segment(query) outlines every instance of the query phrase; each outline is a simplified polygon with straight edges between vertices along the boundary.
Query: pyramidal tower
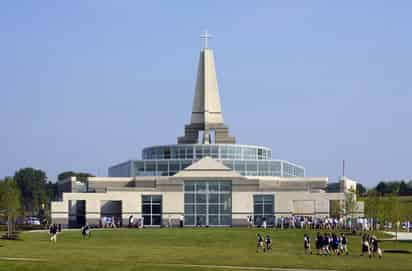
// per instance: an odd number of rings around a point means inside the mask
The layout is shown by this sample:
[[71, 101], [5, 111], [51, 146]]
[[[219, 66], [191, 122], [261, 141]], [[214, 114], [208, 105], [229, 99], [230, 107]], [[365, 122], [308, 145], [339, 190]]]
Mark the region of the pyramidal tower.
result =
[[205, 144], [235, 144], [235, 138], [230, 136], [229, 135], [228, 128], [224, 123], [220, 99], [217, 79], [214, 58], [213, 50], [208, 47], [208, 40], [210, 36], [206, 31], [205, 34], [201, 36], [204, 40], [204, 46], [201, 51], [198, 64], [197, 77], [190, 124], [185, 126], [185, 136], [178, 138], [178, 144], [196, 144], [200, 143]]

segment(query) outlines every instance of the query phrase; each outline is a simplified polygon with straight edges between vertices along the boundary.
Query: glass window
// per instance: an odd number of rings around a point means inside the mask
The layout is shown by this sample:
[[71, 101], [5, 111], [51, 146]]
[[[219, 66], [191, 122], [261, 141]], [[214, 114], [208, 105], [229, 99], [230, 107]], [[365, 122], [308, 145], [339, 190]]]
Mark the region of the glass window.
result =
[[176, 159], [180, 157], [179, 156], [178, 148], [174, 147], [173, 147], [169, 150], [171, 150], [171, 157], [172, 159]]
[[186, 225], [195, 225], [195, 223], [194, 216], [190, 216], [185, 214], [184, 219], [185, 226]]
[[151, 210], [151, 206], [149, 205], [143, 205], [142, 208], [142, 213], [150, 214]]
[[254, 217], [255, 225], [260, 226], [262, 223], [265, 219], [268, 225], [272, 225], [274, 221], [274, 196], [272, 195], [254, 195], [253, 200], [254, 198]]
[[162, 205], [162, 197], [159, 195], [145, 195], [143, 196], [142, 197], [142, 213], [144, 220], [144, 225], [154, 225], [159, 226], [161, 225]]
[[157, 215], [153, 215], [152, 218], [151, 225], [161, 225], [161, 216]]
[[220, 225], [231, 225], [232, 221], [232, 219], [231, 215], [221, 215], [220, 218]]
[[219, 212], [219, 205], [217, 204], [212, 204], [210, 205], [209, 206], [209, 214], [218, 214]]
[[195, 212], [195, 205], [187, 204], [185, 204], [184, 209], [185, 214], [194, 214]]
[[196, 191], [200, 193], [204, 193], [206, 190], [206, 182], [200, 182], [196, 184]]
[[231, 192], [231, 183], [229, 182], [221, 182], [220, 185], [220, 191], [223, 192]]
[[201, 146], [197, 146], [195, 147], [195, 151], [196, 157], [194, 158], [199, 159], [203, 158], [202, 148]]
[[161, 205], [152, 205], [152, 214], [161, 214]]
[[189, 183], [185, 183], [184, 187], [185, 191], [193, 191], [194, 193], [195, 189], [195, 184], [193, 183], [187, 182]]
[[156, 171], [156, 162], [145, 162], [146, 164], [146, 171]]
[[[185, 197], [184, 195], [185, 212], [185, 216], [193, 216], [194, 218], [185, 219], [185, 225], [231, 225], [231, 214], [232, 210], [231, 203], [232, 198], [231, 195], [231, 181], [186, 181], [184, 184]], [[196, 223], [194, 224], [187, 224], [189, 223]]]
[[234, 170], [240, 172], [244, 172], [245, 170], [245, 161], [235, 161], [235, 166]]
[[257, 171], [257, 162], [255, 161], [247, 161], [246, 164], [246, 169], [248, 172], [251, 171]]
[[198, 204], [202, 204], [204, 203], [205, 205], [206, 201], [206, 194], [198, 194], [200, 193], [196, 194], [196, 201]]
[[171, 157], [171, 152], [170, 148], [166, 148], [164, 149], [163, 158], [166, 159], [170, 159]]
[[187, 203], [195, 203], [195, 195], [193, 194], [185, 193], [184, 198], [184, 202]]
[[197, 204], [196, 207], [196, 214], [206, 214], [206, 204]]
[[213, 204], [214, 203], [218, 204], [219, 202], [219, 194], [209, 194], [208, 196], [208, 200], [209, 204]]
[[188, 147], [186, 150], [186, 159], [193, 159], [193, 149], [192, 147]]
[[158, 171], [162, 171], [167, 172], [168, 170], [168, 162], [158, 162]]
[[202, 147], [203, 151], [203, 156], [210, 156], [210, 146], [206, 145]]
[[209, 182], [208, 188], [209, 192], [218, 192], [219, 190], [219, 183], [217, 182]]
[[219, 225], [219, 216], [215, 215], [209, 215], [209, 225]]
[[170, 166], [170, 171], [172, 171], [176, 172], [180, 170], [180, 162], [178, 161], [170, 161], [169, 168]]
[[247, 160], [255, 160], [257, 159], [256, 154], [256, 150], [255, 148], [245, 147], [244, 150], [244, 159]]

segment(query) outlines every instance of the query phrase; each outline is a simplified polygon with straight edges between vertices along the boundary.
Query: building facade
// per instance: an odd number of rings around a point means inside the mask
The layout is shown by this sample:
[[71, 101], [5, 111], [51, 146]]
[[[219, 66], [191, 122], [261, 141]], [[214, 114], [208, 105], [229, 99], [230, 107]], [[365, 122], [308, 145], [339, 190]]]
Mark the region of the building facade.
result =
[[346, 177], [335, 190], [328, 192], [328, 177], [306, 177], [304, 167], [284, 160], [272, 160], [272, 150], [262, 146], [236, 144], [236, 137], [229, 135], [229, 127], [224, 123], [219, 94], [213, 54], [213, 50], [205, 47], [200, 52], [194, 98], [190, 123], [184, 128], [184, 136], [178, 137], [177, 144], [153, 146], [143, 149], [141, 160], [128, 161], [109, 167], [108, 177], [90, 177], [84, 182], [78, 182], [75, 177], [59, 182], [60, 200], [52, 203], [52, 222], [69, 226], [79, 226], [84, 224], [99, 225], [104, 217], [111, 217], [119, 224], [127, 224], [131, 217], [142, 219], [145, 226], [161, 226], [168, 223], [178, 224], [182, 218], [185, 226], [238, 226], [247, 225], [247, 216], [252, 216], [257, 225], [265, 219], [270, 226], [276, 217], [294, 215], [327, 217], [330, 213], [330, 201], [344, 201], [348, 189], [344, 185], [357, 185]]

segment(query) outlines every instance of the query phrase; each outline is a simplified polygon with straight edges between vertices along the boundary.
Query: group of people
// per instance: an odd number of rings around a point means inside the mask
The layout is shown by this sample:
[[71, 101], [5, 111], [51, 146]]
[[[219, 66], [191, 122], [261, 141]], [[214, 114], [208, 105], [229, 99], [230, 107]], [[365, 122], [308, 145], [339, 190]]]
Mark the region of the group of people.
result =
[[122, 220], [113, 216], [104, 216], [101, 218], [100, 225], [103, 228], [116, 228], [121, 226], [120, 221]]
[[144, 226], [144, 221], [143, 217], [140, 218], [132, 216], [133, 215], [130, 215], [128, 221], [128, 228], [143, 228]]
[[376, 256], [380, 258], [382, 257], [382, 251], [379, 246], [379, 242], [376, 237], [377, 236], [366, 234], [365, 233], [362, 237], [362, 251], [361, 256], [363, 256], [367, 255], [371, 258], [372, 257], [376, 257]]
[[[344, 255], [349, 255], [348, 248], [348, 241], [344, 233], [341, 233], [339, 237], [335, 232], [331, 234], [327, 233], [323, 235], [319, 232], [318, 232], [315, 239], [315, 243], [317, 255], [337, 255], [335, 256]], [[305, 252], [310, 251], [310, 240], [307, 234], [304, 235], [304, 240]]]
[[[330, 231], [350, 229], [352, 230], [369, 231], [377, 228], [378, 222], [372, 219], [362, 218], [346, 218], [348, 219], [340, 218], [322, 217], [300, 216], [293, 215], [289, 216], [271, 217], [248, 215], [246, 218], [248, 227], [260, 227], [264, 228], [269, 227], [284, 229], [291, 229], [298, 228], [305, 229], [328, 230]], [[406, 229], [412, 228], [410, 222], [406, 222], [401, 225]]]
[[257, 236], [257, 242], [256, 253], [260, 252], [258, 251], [263, 251], [264, 253], [270, 250], [272, 250], [272, 241], [269, 235], [266, 235], [265, 239], [263, 238], [261, 234], [258, 233]]
[[[348, 240], [344, 232], [339, 235], [335, 233], [326, 233], [322, 235], [319, 231], [316, 235], [315, 240], [316, 254], [318, 255], [329, 256], [333, 255], [337, 256], [344, 255], [349, 255], [348, 246]], [[364, 234], [362, 238], [362, 250], [361, 256], [367, 255], [371, 258], [372, 257], [382, 257], [382, 252], [379, 246], [379, 242], [375, 236]], [[259, 232], [257, 235], [257, 241], [256, 254], [260, 251], [266, 252], [272, 249], [272, 240], [268, 234], [265, 239]], [[312, 255], [311, 244], [311, 240], [308, 234], [304, 233], [303, 239], [304, 251], [305, 255]]]

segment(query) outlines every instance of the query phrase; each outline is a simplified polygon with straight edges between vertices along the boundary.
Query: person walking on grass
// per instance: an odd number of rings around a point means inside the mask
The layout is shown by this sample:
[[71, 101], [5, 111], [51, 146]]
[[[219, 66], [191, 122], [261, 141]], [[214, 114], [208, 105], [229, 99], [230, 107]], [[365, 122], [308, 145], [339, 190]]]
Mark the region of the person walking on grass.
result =
[[343, 255], [343, 254], [347, 255], [349, 254], [348, 252], [347, 243], [347, 239], [344, 233], [341, 233], [340, 242], [340, 254]]
[[89, 225], [86, 223], [82, 228], [81, 230], [83, 239], [87, 238], [88, 240], [91, 236], [91, 233]]
[[338, 237], [334, 232], [332, 235], [332, 250], [335, 255], [339, 255], [339, 241]]
[[56, 224], [52, 224], [50, 227], [49, 231], [50, 235], [50, 241], [53, 241], [55, 244], [57, 241], [57, 226]]
[[382, 252], [379, 246], [378, 241], [376, 237], [377, 236], [372, 236], [371, 241], [371, 249], [373, 257], [377, 257], [376, 256], [380, 258], [382, 257]]
[[272, 241], [269, 235], [266, 235], [265, 244], [266, 242], [266, 251], [272, 250]]
[[329, 235], [325, 233], [323, 237], [323, 245], [322, 249], [323, 251], [323, 255], [330, 255], [330, 242], [329, 238], [330, 239]]
[[265, 252], [264, 248], [263, 239], [263, 238], [258, 232], [257, 237], [257, 242], [256, 253], [260, 252], [258, 251], [261, 250], [264, 252]]
[[370, 250], [369, 243], [368, 239], [369, 239], [367, 235], [366, 237], [365, 233], [362, 238], [361, 249], [361, 256], [365, 256], [366, 253], [369, 257], [370, 255]]
[[317, 252], [317, 255], [321, 255], [322, 254], [323, 238], [321, 234], [319, 233], [321, 232], [317, 232], [316, 238], [315, 240], [315, 244]]
[[304, 249], [305, 255], [307, 255], [312, 254], [310, 246], [310, 239], [309, 237], [305, 232], [304, 237]]

